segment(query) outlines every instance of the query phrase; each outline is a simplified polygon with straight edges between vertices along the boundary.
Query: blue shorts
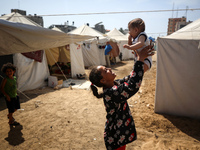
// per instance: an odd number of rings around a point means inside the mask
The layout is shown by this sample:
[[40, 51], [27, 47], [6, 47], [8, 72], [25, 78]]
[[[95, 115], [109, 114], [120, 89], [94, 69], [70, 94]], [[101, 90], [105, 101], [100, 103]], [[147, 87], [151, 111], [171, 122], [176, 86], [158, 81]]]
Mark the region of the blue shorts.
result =
[[10, 113], [14, 113], [16, 109], [20, 109], [20, 107], [19, 96], [14, 97], [16, 98], [11, 98], [10, 97], [11, 101], [8, 101], [5, 97], [7, 107], [9, 112]]

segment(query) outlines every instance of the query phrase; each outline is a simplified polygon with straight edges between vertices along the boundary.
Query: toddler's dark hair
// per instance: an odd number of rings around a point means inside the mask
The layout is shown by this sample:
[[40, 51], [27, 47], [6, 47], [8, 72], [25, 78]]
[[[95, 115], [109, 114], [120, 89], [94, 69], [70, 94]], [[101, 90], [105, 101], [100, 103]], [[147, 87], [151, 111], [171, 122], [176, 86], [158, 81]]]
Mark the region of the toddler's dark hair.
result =
[[97, 97], [98, 98], [102, 98], [103, 97], [103, 93], [100, 93], [99, 95], [98, 90], [96, 87], [96, 86], [99, 87], [103, 87], [103, 85], [100, 81], [103, 77], [102, 78], [101, 71], [98, 70], [97, 67], [94, 67], [91, 71], [89, 75], [89, 80], [92, 82], [91, 86], [92, 92], [93, 90], [93, 95]]
[[139, 28], [140, 32], [144, 32], [145, 30], [145, 25], [144, 21], [140, 18], [137, 18], [132, 20], [128, 23], [128, 27], [135, 28], [135, 27]]
[[6, 63], [8, 64], [4, 64], [1, 69], [2, 72], [5, 73], [6, 73], [6, 70], [9, 69], [13, 69], [11, 70], [16, 71], [16, 67], [11, 63]]

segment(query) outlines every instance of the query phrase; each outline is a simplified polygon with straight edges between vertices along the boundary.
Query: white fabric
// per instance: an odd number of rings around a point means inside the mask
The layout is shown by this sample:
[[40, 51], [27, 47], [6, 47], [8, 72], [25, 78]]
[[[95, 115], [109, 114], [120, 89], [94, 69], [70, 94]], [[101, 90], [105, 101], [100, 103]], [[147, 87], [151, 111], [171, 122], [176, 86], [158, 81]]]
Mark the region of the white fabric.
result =
[[98, 44], [102, 44], [106, 45], [106, 43], [108, 40], [107, 38], [103, 36], [103, 34], [96, 30], [86, 25], [84, 25], [68, 33], [71, 35], [76, 34], [74, 35], [79, 35], [92, 36], [96, 38], [91, 38], [88, 40], [84, 40], [81, 42], [85, 43], [85, 47], [83, 44], [82, 47], [81, 45], [83, 54], [84, 66], [86, 66], [87, 67], [95, 65], [106, 65], [105, 57], [104, 52], [104, 50], [98, 48]]
[[52, 30], [59, 31], [60, 32], [64, 32], [62, 30], [56, 27], [53, 27]]
[[[196, 35], [200, 35], [200, 29], [199, 31], [200, 23], [200, 19], [199, 19], [171, 35], [162, 38], [158, 38], [157, 47], [157, 74], [156, 83], [155, 106], [155, 112], [160, 113], [189, 117], [196, 118], [200, 119], [200, 108], [199, 110], [200, 102], [200, 71], [199, 66], [200, 50], [199, 46], [200, 40], [200, 36], [194, 36]], [[182, 38], [185, 37], [185, 39]]]
[[189, 40], [193, 40], [191, 39], [196, 40], [194, 39], [199, 40], [200, 36], [200, 19], [197, 20], [189, 24], [183, 28], [175, 32], [168, 36], [162, 38], [178, 39]]
[[104, 50], [105, 49], [99, 49], [96, 44], [96, 41], [92, 41], [94, 42], [89, 43], [91, 42], [84, 42], [86, 43], [82, 45], [83, 57], [84, 62], [84, 66], [88, 66], [87, 67], [91, 66], [102, 65], [106, 65]]
[[115, 28], [114, 29], [110, 31], [107, 33], [105, 34], [112, 39], [112, 38], [116, 40], [117, 41], [127, 41], [128, 43], [128, 38], [125, 36], [127, 35], [125, 35]]
[[5, 15], [0, 17], [0, 19], [5, 20], [12, 22], [20, 23], [27, 24], [34, 26], [42, 27], [40, 25], [26, 17], [16, 12], [17, 13], [13, 12], [9, 14], [7, 14]]
[[21, 23], [16, 23], [10, 22], [3, 20], [0, 18], [0, 55], [5, 55], [17, 53], [28, 52], [34, 51], [51, 48], [67, 45], [68, 44], [77, 42], [85, 40], [91, 38], [91, 36], [72, 35], [68, 35], [68, 34], [44, 28], [25, 24]]
[[105, 50], [103, 49], [99, 49], [98, 47], [99, 57], [100, 61], [100, 65], [106, 65], [105, 54]]
[[93, 43], [85, 43], [85, 45], [82, 45], [83, 55], [84, 65], [86, 66], [90, 66], [99, 65], [100, 63], [100, 62], [97, 46]]
[[[71, 86], [72, 89], [80, 89], [89, 90], [90, 88], [91, 82], [86, 80], [80, 80], [72, 79], [68, 79], [64, 81], [63, 82], [63, 87], [69, 88], [67, 87]], [[71, 85], [72, 82], [74, 85]]]
[[72, 77], [76, 77], [76, 74], [84, 74], [85, 72], [84, 64], [83, 59], [82, 53], [81, 46], [76, 44], [70, 44], [70, 48], [71, 64], [71, 73]]
[[123, 45], [128, 43], [128, 41], [120, 41], [118, 44], [120, 51], [122, 54], [122, 60], [134, 59], [133, 58], [135, 57], [133, 53], [132, 55], [132, 50], [128, 50], [128, 49], [123, 47]]
[[85, 35], [86, 35], [98, 37], [103, 37], [103, 34], [100, 32], [94, 29], [93, 29], [90, 27], [86, 25], [83, 25], [69, 32], [69, 34]]
[[44, 51], [42, 63], [36, 61], [28, 58], [19, 53], [13, 55], [13, 60], [14, 64], [17, 68], [16, 74], [17, 78], [18, 88], [21, 92], [22, 91], [30, 90], [45, 86], [47, 84], [44, 80], [48, 78], [49, 74], [48, 66], [47, 66], [45, 53]]

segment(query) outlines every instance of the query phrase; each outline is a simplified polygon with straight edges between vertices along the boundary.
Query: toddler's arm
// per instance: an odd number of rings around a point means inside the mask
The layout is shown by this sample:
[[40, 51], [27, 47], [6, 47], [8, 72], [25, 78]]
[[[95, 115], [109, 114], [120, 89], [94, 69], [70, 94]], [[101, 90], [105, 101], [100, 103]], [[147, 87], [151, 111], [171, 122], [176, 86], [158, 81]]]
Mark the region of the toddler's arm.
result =
[[130, 44], [133, 44], [129, 41], [131, 41], [131, 38], [129, 34], [128, 43], [129, 44], [124, 44], [123, 47], [128, 49], [131, 50], [136, 50], [143, 47], [145, 42], [145, 37], [146, 36], [142, 35], [139, 37], [139, 41], [136, 43], [132, 45]]

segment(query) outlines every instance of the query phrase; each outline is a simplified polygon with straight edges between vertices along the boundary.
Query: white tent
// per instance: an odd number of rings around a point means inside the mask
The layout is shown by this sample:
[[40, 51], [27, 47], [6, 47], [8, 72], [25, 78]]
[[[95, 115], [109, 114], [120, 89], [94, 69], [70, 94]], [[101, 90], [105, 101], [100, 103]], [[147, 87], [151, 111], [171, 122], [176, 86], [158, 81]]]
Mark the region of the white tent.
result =
[[[33, 26], [32, 21], [30, 25], [26, 24], [30, 21], [23, 16], [17, 13], [13, 14], [0, 17], [0, 55], [14, 54], [13, 57], [14, 63], [17, 67], [18, 89], [22, 91], [34, 89], [45, 85], [44, 81], [49, 75], [46, 59], [45, 55], [44, 55], [42, 63], [33, 60], [25, 57], [19, 53], [29, 52], [51, 48], [61, 46], [91, 38], [92, 37], [87, 37], [72, 35], [68, 35], [64, 33], [59, 32], [37, 26]], [[18, 22], [22, 21], [23, 22], [19, 23], [15, 23], [4, 20], [15, 20]]]
[[199, 110], [200, 102], [200, 69], [199, 65], [200, 51], [200, 19], [197, 20], [174, 33], [166, 37], [158, 38], [157, 43], [157, 75], [156, 84], [155, 107], [155, 112], [159, 113], [190, 117], [195, 118], [200, 118], [200, 108]]
[[[84, 74], [85, 72], [84, 64], [83, 59], [82, 50], [80, 44], [74, 43], [70, 44], [68, 45], [70, 46], [62, 46], [54, 48], [47, 49], [45, 50], [48, 64], [51, 66], [55, 64], [57, 62], [62, 62], [66, 65], [69, 61], [71, 65], [71, 77], [76, 77], [77, 74]], [[60, 28], [55, 27], [51, 29], [60, 32], [64, 32], [59, 29]], [[70, 35], [68, 36], [72, 36], [74, 35]], [[89, 38], [91, 38], [90, 36]]]
[[42, 27], [40, 25], [26, 17], [16, 12], [12, 12], [12, 13], [1, 16], [0, 19], [5, 20], [12, 22], [14, 22], [26, 24], [34, 26]]
[[83, 58], [84, 64], [85, 66], [102, 65], [106, 65], [105, 57], [104, 52], [104, 48], [98, 48], [102, 45], [106, 45], [107, 38], [104, 37], [103, 34], [96, 30], [86, 25], [83, 25], [70, 32], [69, 33], [69, 34], [82, 35], [91, 36], [96, 37], [82, 42], [84, 43], [81, 46], [83, 54]]
[[115, 28], [114, 29], [107, 33], [105, 34], [111, 39], [115, 39], [117, 42], [119, 49], [122, 54], [122, 60], [126, 60], [134, 57], [134, 54], [133, 56], [132, 51], [127, 49], [123, 47], [123, 45], [128, 43], [128, 39], [126, 35], [125, 35]]
[[[74, 43], [67, 46], [63, 46], [55, 48], [52, 48], [45, 50], [47, 58], [47, 61], [50, 66], [54, 65], [56, 61], [57, 62], [62, 62], [66, 65], [69, 61], [71, 65], [71, 77], [76, 77], [77, 74], [84, 74], [85, 72], [85, 70], [84, 65], [82, 52], [80, 44]], [[54, 30], [65, 33], [59, 29], [60, 28], [55, 27], [51, 29]]]

